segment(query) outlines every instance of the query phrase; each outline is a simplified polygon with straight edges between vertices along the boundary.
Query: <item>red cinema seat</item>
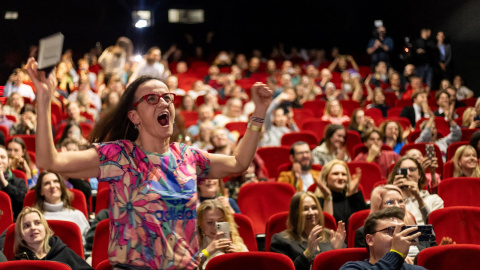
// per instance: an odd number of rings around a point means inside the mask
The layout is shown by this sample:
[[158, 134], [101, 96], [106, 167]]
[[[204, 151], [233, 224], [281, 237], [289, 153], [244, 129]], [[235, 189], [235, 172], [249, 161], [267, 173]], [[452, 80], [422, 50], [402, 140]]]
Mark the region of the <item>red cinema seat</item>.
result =
[[361, 176], [360, 183], [363, 188], [363, 195], [366, 201], [370, 200], [371, 191], [373, 190], [373, 185], [378, 181], [382, 180], [382, 174], [380, 168], [377, 163], [369, 162], [347, 162], [347, 167], [348, 165], [349, 170], [352, 175], [356, 173], [356, 168], [361, 168]]
[[265, 233], [265, 226], [268, 220], [272, 215], [280, 212], [289, 210], [290, 201], [295, 192], [295, 188], [291, 185], [286, 183], [270, 182], [260, 182], [262, 183], [248, 184], [241, 187], [238, 196], [238, 204], [241, 212], [253, 221], [255, 234], [261, 234]]
[[315, 133], [311, 131], [305, 130], [305, 131], [286, 133], [282, 136], [281, 141], [281, 145], [286, 147], [290, 147], [295, 143], [299, 141], [303, 141], [310, 145], [310, 149], [311, 149], [315, 148], [318, 144], [317, 137]]
[[264, 162], [267, 169], [269, 178], [275, 178], [277, 171], [278, 167], [282, 164], [290, 162], [290, 149], [287, 147], [259, 147], [256, 152]]
[[353, 149], [355, 145], [360, 144], [362, 143], [362, 139], [360, 135], [357, 131], [351, 130], [346, 129], [346, 135], [345, 146], [350, 157], [352, 157], [353, 153]]
[[355, 234], [356, 230], [364, 225], [366, 219], [370, 213], [370, 212], [369, 208], [365, 210], [357, 211], [350, 216], [349, 219], [347, 231], [347, 245], [349, 248], [353, 248], [355, 243]]
[[104, 220], [100, 221], [95, 229], [94, 237], [93, 241], [92, 250], [92, 267], [95, 268], [103, 261], [108, 259], [108, 255], [109, 235], [110, 237], [109, 230], [109, 218]]
[[255, 270], [253, 269], [272, 270], [294, 270], [295, 268], [293, 262], [290, 258], [285, 255], [277, 253], [267, 252], [239, 252], [235, 253], [230, 253], [215, 257], [210, 260], [206, 266], [206, 270], [241, 270], [248, 269]]
[[302, 127], [301, 128], [302, 131], [306, 131], [304, 130], [310, 131], [316, 134], [317, 140], [319, 142], [320, 142], [324, 135], [325, 130], [328, 125], [333, 124], [329, 121], [327, 121], [314, 118], [315, 119], [309, 119], [304, 122]]
[[303, 106], [304, 110], [309, 110], [313, 113], [314, 117], [318, 118], [322, 116], [325, 108], [326, 102], [327, 101], [321, 100], [317, 100], [313, 101], [307, 101], [303, 103]]
[[350, 261], [363, 261], [369, 258], [369, 254], [366, 248], [343, 248], [345, 249], [340, 249], [323, 252], [317, 255], [313, 261], [312, 270], [336, 269], [340, 269], [342, 265]]
[[421, 251], [418, 255], [417, 260], [417, 264], [426, 268], [427, 269], [443, 270], [458, 269], [478, 269], [478, 262], [475, 258], [480, 258], [480, 245], [457, 244], [455, 245], [446, 245], [427, 248]]
[[428, 219], [429, 224], [433, 225], [436, 237], [436, 241], [439, 245], [443, 237], [449, 237], [458, 244], [473, 244], [480, 245], [480, 231], [477, 225], [480, 224], [480, 207], [462, 206], [453, 206], [435, 210], [431, 212]]
[[35, 135], [27, 135], [21, 134], [23, 135], [12, 135], [7, 142], [6, 145], [15, 137], [19, 137], [20, 138], [25, 142], [26, 148], [29, 151], [34, 151], [34, 153], [36, 148], [35, 145]]
[[251, 220], [248, 216], [242, 214], [238, 214], [234, 213], [233, 215], [235, 223], [236, 223], [238, 227], [238, 231], [240, 236], [243, 240], [246, 246], [249, 251], [258, 251], [258, 250], [255, 233], [254, 232], [253, 222]]
[[[82, 212], [88, 220], [88, 214], [86, 200], [84, 193], [77, 189], [67, 189], [73, 193], [72, 207]], [[35, 201], [35, 190], [31, 190], [26, 193], [23, 205], [23, 207], [29, 206], [32, 207]]]
[[[54, 235], [58, 236], [64, 243], [78, 255], [82, 258], [84, 258], [84, 252], [82, 239], [82, 235], [78, 226], [74, 223], [69, 221], [55, 220], [47, 220], [47, 222], [54, 233]], [[6, 233], [4, 247], [3, 252], [5, 256], [8, 260], [13, 260], [14, 256], [13, 248], [15, 235], [14, 234], [15, 224], [11, 224], [8, 228]]]
[[465, 206], [480, 207], [480, 200], [477, 198], [480, 193], [480, 178], [468, 177], [457, 177], [455, 178], [444, 178], [438, 186], [438, 195], [443, 199], [444, 203], [444, 207], [459, 206]]
[[110, 263], [108, 259], [106, 260], [105, 260], [98, 264], [96, 268], [94, 269], [97, 270], [113, 270], [113, 268]]
[[480, 128], [475, 128], [477, 129], [462, 129], [462, 134], [461, 141], [470, 141], [470, 139], [475, 132], [480, 131]]
[[0, 232], [2, 232], [6, 229], [14, 222], [13, 217], [13, 212], [12, 207], [11, 200], [8, 194], [2, 191], [0, 191], [0, 209], [1, 213], [0, 218]]
[[294, 107], [293, 112], [293, 118], [298, 128], [302, 127], [306, 119], [313, 118], [315, 117], [314, 113], [311, 110], [302, 108], [300, 109], [295, 109]]
[[95, 212], [96, 216], [101, 210], [110, 208], [109, 207], [109, 188], [101, 188], [103, 189], [98, 189], [96, 199]]
[[38, 270], [71, 270], [72, 268], [68, 265], [67, 264], [55, 261], [30, 260], [19, 260], [15, 261], [11, 261], [0, 263], [0, 270], [9, 270], [13, 269], [18, 270], [29, 270], [33, 269]]
[[[445, 160], [449, 160], [453, 159], [454, 156], [456, 151], [460, 146], [464, 145], [468, 145], [469, 143], [469, 141], [461, 141], [457, 142], [454, 142], [447, 147], [447, 159]], [[463, 130], [462, 131], [463, 133]]]
[[443, 178], [445, 179], [453, 177], [454, 167], [453, 161], [451, 160], [447, 160], [444, 165], [443, 168]]
[[247, 122], [230, 122], [225, 125], [225, 129], [226, 128], [231, 132], [235, 131], [239, 133], [239, 137], [242, 137], [244, 134], [247, 128]]

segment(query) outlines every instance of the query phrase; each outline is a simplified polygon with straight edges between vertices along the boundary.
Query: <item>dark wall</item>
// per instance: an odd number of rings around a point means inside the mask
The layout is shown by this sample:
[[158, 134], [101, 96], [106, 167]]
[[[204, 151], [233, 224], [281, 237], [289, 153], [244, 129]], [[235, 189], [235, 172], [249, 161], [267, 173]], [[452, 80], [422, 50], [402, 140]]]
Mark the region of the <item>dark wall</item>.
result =
[[[124, 35], [130, 37], [134, 42], [136, 52], [144, 53], [151, 45], [158, 45], [164, 50], [174, 43], [181, 45], [186, 44], [184, 33], [192, 34], [196, 42], [203, 44], [207, 31], [215, 31], [213, 49], [230, 49], [249, 52], [253, 48], [261, 48], [266, 52], [282, 41], [287, 49], [291, 46], [329, 49], [333, 46], [338, 46], [341, 51], [358, 55], [365, 53], [366, 44], [371, 36], [373, 20], [382, 19], [387, 28], [388, 34], [394, 38], [396, 49], [393, 56], [396, 60], [403, 46], [404, 36], [416, 38], [422, 26], [431, 27], [434, 36], [438, 30], [444, 30], [452, 43], [455, 72], [464, 75], [470, 88], [480, 92], [480, 76], [475, 75], [480, 69], [480, 23], [477, 16], [480, 11], [480, 1], [473, 0], [465, 1], [440, 0], [436, 1], [354, 1], [340, 0], [332, 1], [318, 0], [274, 1], [256, 0], [230, 1], [208, 0], [147, 0], [141, 1], [119, 0], [49, 0], [2, 0], [0, 23], [0, 62], [0, 84], [4, 81], [10, 70], [26, 57], [29, 46], [37, 43], [39, 38], [60, 31], [65, 35], [65, 48], [70, 48], [79, 53], [94, 47], [96, 42], [101, 42], [104, 48], [113, 44], [118, 37]], [[206, 23], [198, 25], [169, 24], [167, 20], [167, 12], [169, 8], [204, 8]], [[131, 11], [138, 8], [154, 9], [155, 27], [139, 30], [132, 27]], [[15, 10], [19, 12], [19, 21], [5, 21], [3, 17], [6, 10]], [[400, 68], [402, 61], [394, 61]]]

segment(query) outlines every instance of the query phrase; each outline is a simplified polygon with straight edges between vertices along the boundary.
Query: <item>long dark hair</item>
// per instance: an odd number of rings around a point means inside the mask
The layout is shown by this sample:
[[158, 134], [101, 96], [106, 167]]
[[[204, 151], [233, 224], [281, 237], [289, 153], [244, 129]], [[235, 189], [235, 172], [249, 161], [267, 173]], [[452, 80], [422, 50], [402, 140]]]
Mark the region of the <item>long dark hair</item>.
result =
[[67, 188], [64, 180], [57, 173], [46, 171], [39, 174], [37, 183], [34, 189], [35, 193], [35, 201], [33, 207], [40, 210], [43, 214], [45, 211], [45, 196], [41, 195], [42, 190], [43, 180], [45, 176], [49, 174], [53, 174], [59, 181], [60, 185], [60, 189], [62, 193], [61, 198], [62, 203], [63, 201], [63, 208], [74, 209], [72, 205], [73, 194]]
[[139, 86], [144, 83], [151, 80], [156, 80], [164, 82], [158, 78], [147, 76], [141, 76], [141, 77], [132, 82], [126, 89], [115, 109], [111, 111], [96, 124], [90, 135], [90, 142], [94, 143], [124, 139], [132, 141], [136, 140], [139, 134], [137, 129], [135, 129], [133, 124], [128, 117], [128, 112], [133, 109], [131, 108], [135, 101], [135, 94]]

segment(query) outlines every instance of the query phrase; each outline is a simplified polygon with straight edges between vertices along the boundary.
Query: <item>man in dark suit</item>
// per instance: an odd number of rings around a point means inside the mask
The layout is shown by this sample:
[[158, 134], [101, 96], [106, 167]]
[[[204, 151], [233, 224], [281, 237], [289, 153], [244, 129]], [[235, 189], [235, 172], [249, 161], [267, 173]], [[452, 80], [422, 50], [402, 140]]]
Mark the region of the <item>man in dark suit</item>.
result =
[[409, 119], [412, 126], [413, 127], [415, 128], [416, 122], [422, 118], [423, 117], [429, 118], [430, 117], [429, 112], [430, 112], [427, 101], [427, 95], [426, 93], [422, 91], [423, 92], [417, 92], [412, 95], [413, 106], [405, 107], [400, 114], [400, 117], [405, 117]]

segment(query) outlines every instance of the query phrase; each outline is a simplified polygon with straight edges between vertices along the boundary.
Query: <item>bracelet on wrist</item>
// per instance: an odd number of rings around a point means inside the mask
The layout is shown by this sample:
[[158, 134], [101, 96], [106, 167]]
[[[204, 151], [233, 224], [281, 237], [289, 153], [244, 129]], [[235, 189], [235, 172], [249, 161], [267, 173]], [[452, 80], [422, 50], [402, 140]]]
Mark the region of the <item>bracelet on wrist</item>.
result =
[[201, 252], [204, 254], [207, 259], [211, 256], [210, 255], [209, 252], [205, 249], [204, 248]]
[[405, 258], [405, 255], [402, 253], [394, 249], [391, 249], [390, 252], [393, 252], [398, 254], [403, 258]]
[[247, 128], [253, 131], [255, 131], [260, 133], [262, 129], [262, 127], [260, 126], [253, 125], [249, 122], [247, 125]]
[[250, 120], [254, 122], [261, 123], [263, 124], [264, 123], [264, 119], [262, 118], [252, 116], [250, 119]]

